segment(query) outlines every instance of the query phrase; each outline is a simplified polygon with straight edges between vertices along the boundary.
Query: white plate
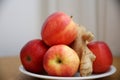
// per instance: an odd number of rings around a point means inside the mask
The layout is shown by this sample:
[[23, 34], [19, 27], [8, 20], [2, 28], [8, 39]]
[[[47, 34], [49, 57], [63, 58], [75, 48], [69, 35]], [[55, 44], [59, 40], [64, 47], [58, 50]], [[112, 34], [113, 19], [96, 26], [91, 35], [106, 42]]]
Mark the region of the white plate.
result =
[[42, 75], [33, 73], [26, 71], [22, 65], [19, 67], [19, 69], [20, 71], [25, 74], [33, 77], [41, 78], [46, 79], [50, 79], [63, 80], [82, 80], [91, 79], [95, 79], [104, 77], [109, 76], [116, 72], [116, 68], [113, 66], [110, 67], [110, 70], [104, 73], [100, 74], [93, 74], [89, 76], [85, 77], [81, 77], [80, 78], [79, 73], [76, 73], [74, 77], [59, 77], [46, 75]]

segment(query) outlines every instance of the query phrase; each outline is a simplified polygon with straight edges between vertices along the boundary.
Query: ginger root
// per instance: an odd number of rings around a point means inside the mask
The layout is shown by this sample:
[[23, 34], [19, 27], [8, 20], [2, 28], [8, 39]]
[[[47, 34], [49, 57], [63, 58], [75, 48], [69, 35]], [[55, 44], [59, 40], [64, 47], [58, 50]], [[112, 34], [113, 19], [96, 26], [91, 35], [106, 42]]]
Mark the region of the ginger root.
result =
[[89, 49], [87, 46], [87, 42], [88, 43], [94, 39], [94, 36], [91, 32], [87, 31], [86, 31], [85, 27], [81, 26], [78, 25], [77, 28], [78, 28], [77, 31], [78, 29], [77, 37], [72, 44], [71, 47], [75, 50], [79, 57], [80, 61], [80, 66], [79, 70], [80, 72], [80, 76], [86, 76], [91, 75], [93, 70], [92, 67], [93, 61], [94, 61], [96, 57], [95, 56]]

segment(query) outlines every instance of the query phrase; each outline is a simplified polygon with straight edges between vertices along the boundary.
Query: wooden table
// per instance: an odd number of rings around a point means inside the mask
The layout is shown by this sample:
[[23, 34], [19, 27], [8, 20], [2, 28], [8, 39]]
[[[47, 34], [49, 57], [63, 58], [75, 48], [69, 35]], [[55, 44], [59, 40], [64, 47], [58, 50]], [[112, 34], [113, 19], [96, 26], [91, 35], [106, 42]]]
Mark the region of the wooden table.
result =
[[[20, 59], [19, 61], [19, 57], [0, 57], [0, 80], [42, 80], [44, 79], [40, 79], [32, 77], [25, 75], [18, 70], [20, 69], [18, 69], [21, 64]], [[117, 68], [117, 69], [116, 73], [110, 76], [104, 78], [98, 79], [95, 80], [120, 80], [120, 57], [114, 57], [113, 65]]]

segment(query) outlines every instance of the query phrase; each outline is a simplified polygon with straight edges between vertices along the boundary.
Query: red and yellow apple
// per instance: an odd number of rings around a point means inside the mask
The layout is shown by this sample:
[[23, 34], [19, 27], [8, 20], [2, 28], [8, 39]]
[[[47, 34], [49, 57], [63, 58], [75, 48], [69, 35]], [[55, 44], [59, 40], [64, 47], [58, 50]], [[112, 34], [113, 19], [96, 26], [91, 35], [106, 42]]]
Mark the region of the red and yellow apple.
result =
[[95, 54], [96, 58], [94, 62], [93, 63], [93, 73], [103, 73], [109, 70], [111, 65], [112, 65], [113, 60], [112, 53], [110, 49], [106, 43], [101, 41], [94, 41], [96, 42], [92, 42], [88, 44], [88, 48]]
[[42, 27], [41, 35], [43, 40], [47, 45], [51, 46], [53, 45], [64, 44], [68, 45], [69, 44], [75, 39], [77, 35], [77, 31], [76, 24], [68, 15], [62, 12], [56, 12], [52, 14], [51, 14], [45, 21]]
[[38, 39], [33, 39], [35, 40], [32, 40], [25, 44], [21, 50], [20, 55], [21, 62], [24, 68], [28, 71], [35, 73], [41, 73], [41, 75], [44, 71], [43, 64], [43, 58], [45, 53], [48, 49], [48, 48], [44, 43], [43, 41]]
[[50, 47], [44, 56], [43, 64], [45, 71], [49, 74], [47, 75], [58, 76], [63, 76], [67, 77], [72, 76], [78, 71], [79, 63], [79, 61], [80, 63], [79, 58], [76, 52], [71, 48], [65, 45], [55, 45], [51, 47]]

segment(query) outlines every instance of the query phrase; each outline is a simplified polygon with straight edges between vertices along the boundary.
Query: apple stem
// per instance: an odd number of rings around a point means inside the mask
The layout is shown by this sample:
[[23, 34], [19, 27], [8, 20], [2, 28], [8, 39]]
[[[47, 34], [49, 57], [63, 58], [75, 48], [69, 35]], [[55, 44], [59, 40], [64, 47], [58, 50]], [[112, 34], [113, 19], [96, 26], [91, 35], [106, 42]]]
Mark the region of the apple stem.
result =
[[57, 59], [58, 64], [59, 63], [61, 63], [63, 62], [59, 59]]
[[28, 55], [26, 59], [28, 59], [26, 60], [30, 62], [31, 61], [31, 57], [29, 56]]
[[70, 18], [73, 18], [73, 16], [70, 16]]

